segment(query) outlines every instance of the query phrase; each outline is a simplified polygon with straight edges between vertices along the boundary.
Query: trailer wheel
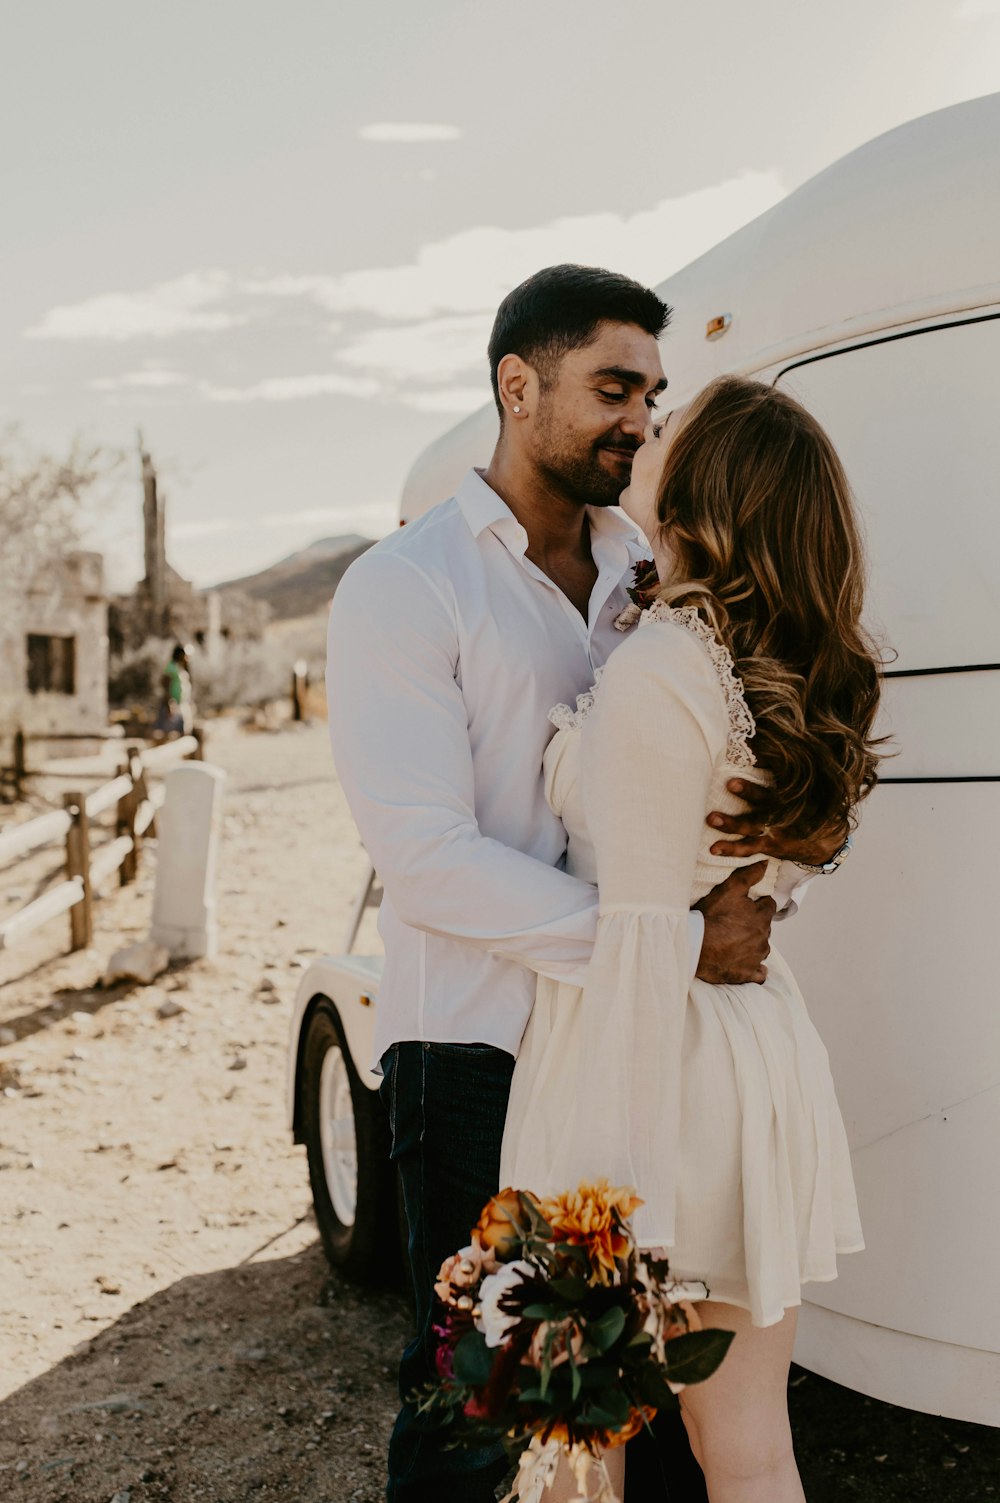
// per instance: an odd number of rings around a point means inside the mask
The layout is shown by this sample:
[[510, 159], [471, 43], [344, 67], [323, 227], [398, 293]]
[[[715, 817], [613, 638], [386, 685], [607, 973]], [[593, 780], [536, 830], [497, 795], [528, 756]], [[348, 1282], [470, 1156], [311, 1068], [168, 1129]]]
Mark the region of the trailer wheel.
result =
[[310, 1016], [303, 1045], [300, 1091], [301, 1125], [318, 1225], [329, 1263], [349, 1277], [363, 1283], [396, 1282], [399, 1277], [399, 1247], [395, 1174], [389, 1158], [389, 1123], [377, 1094], [363, 1085], [354, 1066], [337, 1011], [327, 998], [320, 999]]

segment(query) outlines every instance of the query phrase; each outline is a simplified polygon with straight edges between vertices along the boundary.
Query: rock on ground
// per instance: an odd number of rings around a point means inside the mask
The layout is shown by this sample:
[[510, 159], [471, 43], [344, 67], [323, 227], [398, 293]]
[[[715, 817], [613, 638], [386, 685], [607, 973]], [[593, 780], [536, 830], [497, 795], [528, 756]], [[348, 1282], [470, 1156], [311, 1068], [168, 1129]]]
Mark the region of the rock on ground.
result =
[[146, 985], [167, 970], [170, 963], [170, 954], [166, 948], [149, 940], [145, 940], [119, 949], [111, 957], [102, 982], [107, 988], [123, 981], [132, 981]]

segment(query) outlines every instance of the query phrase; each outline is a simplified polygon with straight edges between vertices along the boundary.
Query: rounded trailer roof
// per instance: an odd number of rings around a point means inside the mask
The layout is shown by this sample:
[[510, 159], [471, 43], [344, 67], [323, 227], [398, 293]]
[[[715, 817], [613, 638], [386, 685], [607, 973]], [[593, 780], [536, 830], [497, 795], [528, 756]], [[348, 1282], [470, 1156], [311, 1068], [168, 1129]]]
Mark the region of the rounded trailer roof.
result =
[[[685, 400], [720, 372], [758, 372], [785, 360], [872, 331], [1000, 302], [1000, 92], [926, 115], [881, 135], [831, 165], [765, 213], [656, 287], [675, 312], [662, 345], [671, 399]], [[492, 402], [447, 431], [418, 456], [404, 484], [400, 516], [408, 521], [451, 494], [470, 465], [487, 463], [499, 431]], [[708, 323], [729, 314], [732, 323], [720, 337], [707, 338]]]
[[400, 505], [400, 520], [406, 522], [414, 520], [439, 502], [452, 496], [463, 475], [475, 465], [484, 466], [488, 463], [499, 437], [499, 417], [492, 399], [488, 404], [472, 413], [429, 444], [418, 456], [407, 475], [403, 488]]
[[[890, 131], [835, 162], [760, 217], [660, 284], [657, 290], [676, 310], [664, 341], [664, 358], [672, 386], [684, 397], [724, 370], [758, 371], [787, 358], [877, 329], [1000, 302], [1000, 93], [931, 113]], [[733, 320], [725, 333], [708, 339], [709, 321], [727, 315]]]

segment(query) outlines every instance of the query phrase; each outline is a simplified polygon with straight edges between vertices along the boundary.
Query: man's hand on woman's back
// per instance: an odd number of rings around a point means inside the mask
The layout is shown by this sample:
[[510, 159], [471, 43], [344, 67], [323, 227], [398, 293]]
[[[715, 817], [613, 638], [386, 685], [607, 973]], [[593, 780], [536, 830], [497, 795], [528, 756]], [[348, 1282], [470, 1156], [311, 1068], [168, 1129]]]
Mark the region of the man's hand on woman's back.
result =
[[738, 795], [749, 807], [744, 815], [728, 815], [716, 810], [709, 814], [707, 823], [726, 838], [718, 840], [711, 846], [712, 854], [739, 857], [759, 855], [811, 866], [820, 866], [831, 859], [843, 845], [849, 833], [848, 825], [835, 822], [819, 829], [806, 837], [785, 831], [780, 824], [781, 810], [773, 807], [773, 790], [744, 780], [732, 778], [727, 785], [729, 791]]
[[769, 897], [754, 899], [749, 896], [750, 889], [765, 876], [766, 863], [762, 861], [734, 870], [727, 879], [694, 905], [704, 915], [705, 931], [701, 954], [696, 973], [698, 978], [714, 984], [763, 983], [767, 974], [764, 962], [769, 952], [770, 931], [777, 904]]

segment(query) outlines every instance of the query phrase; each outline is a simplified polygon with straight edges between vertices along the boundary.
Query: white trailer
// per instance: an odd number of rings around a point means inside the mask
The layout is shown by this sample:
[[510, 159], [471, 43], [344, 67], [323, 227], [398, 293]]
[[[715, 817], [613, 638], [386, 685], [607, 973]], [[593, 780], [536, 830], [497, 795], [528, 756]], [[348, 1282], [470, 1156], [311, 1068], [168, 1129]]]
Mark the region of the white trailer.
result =
[[[898, 752], [865, 809], [854, 855], [838, 877], [813, 889], [802, 913], [777, 934], [829, 1049], [852, 1148], [868, 1250], [844, 1261], [835, 1284], [806, 1286], [796, 1357], [805, 1367], [869, 1395], [925, 1412], [1000, 1426], [1000, 989], [996, 940], [1000, 894], [995, 850], [1000, 812], [1000, 94], [918, 118], [848, 155], [656, 289], [676, 310], [662, 350], [672, 404], [681, 405], [715, 375], [734, 371], [787, 387], [820, 417], [842, 456], [865, 518], [872, 564], [871, 619], [898, 656], [887, 673], [884, 722]], [[366, 1104], [370, 1009], [356, 999], [375, 997], [377, 965], [359, 983], [344, 961], [315, 966], [303, 981], [293, 1031], [291, 1098], [299, 1136], [320, 1139], [303, 1108], [301, 1061], [318, 997], [335, 994], [346, 1061], [316, 1067], [341, 1081], [339, 1097], [313, 1091], [314, 1112], [326, 1113], [362, 1184], [374, 1181], [375, 1167], [355, 1162], [348, 1102]], [[419, 457], [403, 490], [402, 519], [408, 521], [451, 493], [468, 466], [487, 464], [498, 430], [491, 404], [453, 428]], [[390, 1185], [381, 1180], [381, 1215], [395, 1214]]]

